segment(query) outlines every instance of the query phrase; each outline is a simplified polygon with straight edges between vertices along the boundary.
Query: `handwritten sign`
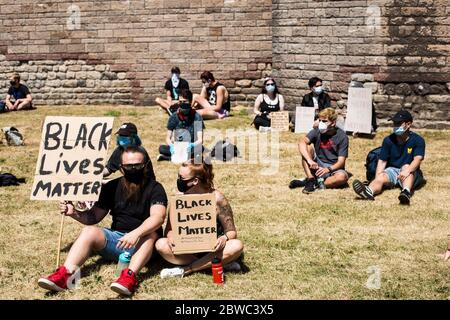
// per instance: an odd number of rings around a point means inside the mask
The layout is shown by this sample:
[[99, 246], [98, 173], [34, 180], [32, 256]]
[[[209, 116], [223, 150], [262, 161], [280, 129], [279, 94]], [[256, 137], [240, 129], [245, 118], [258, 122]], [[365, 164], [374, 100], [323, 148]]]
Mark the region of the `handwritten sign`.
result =
[[277, 111], [279, 112], [274, 112], [270, 113], [271, 119], [271, 128], [272, 130], [283, 131], [289, 131], [289, 112], [287, 111]]
[[358, 88], [350, 87], [348, 94], [348, 99], [347, 114], [345, 122], [345, 131], [364, 133], [371, 133], [372, 113], [372, 92], [370, 88]]
[[30, 198], [34, 200], [58, 200], [81, 201], [96, 201], [99, 197], [106, 155], [108, 146], [112, 131], [113, 123], [113, 117], [65, 117], [47, 116], [44, 122], [39, 154], [36, 167], [35, 176]]
[[295, 131], [295, 133], [308, 133], [313, 127], [315, 115], [315, 109], [311, 107], [296, 106]]
[[174, 254], [180, 254], [204, 252], [213, 252], [217, 240], [216, 219], [217, 219], [215, 195], [211, 192], [210, 194], [178, 195], [172, 197], [170, 205], [170, 221], [172, 228], [174, 245], [173, 250]]

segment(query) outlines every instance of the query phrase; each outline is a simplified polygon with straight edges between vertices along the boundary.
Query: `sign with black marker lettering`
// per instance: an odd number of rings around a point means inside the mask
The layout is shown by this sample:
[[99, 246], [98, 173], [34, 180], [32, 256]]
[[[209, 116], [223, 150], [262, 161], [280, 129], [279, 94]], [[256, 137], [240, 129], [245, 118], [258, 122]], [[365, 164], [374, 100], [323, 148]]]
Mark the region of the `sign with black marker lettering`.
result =
[[204, 252], [213, 252], [217, 240], [216, 219], [217, 219], [215, 195], [211, 193], [209, 194], [181, 195], [177, 195], [171, 198], [170, 209], [170, 221], [172, 229], [173, 239], [174, 245], [173, 250], [174, 254], [180, 254]]
[[270, 113], [271, 119], [271, 128], [272, 130], [281, 131], [289, 131], [289, 112], [287, 111], [277, 111], [279, 112], [274, 112]]
[[106, 161], [107, 151], [112, 132], [114, 118], [110, 117], [69, 117], [47, 116], [44, 122], [39, 154], [36, 167], [35, 176], [30, 199], [35, 200], [57, 200], [80, 201], [97, 201], [99, 196], [104, 167]]

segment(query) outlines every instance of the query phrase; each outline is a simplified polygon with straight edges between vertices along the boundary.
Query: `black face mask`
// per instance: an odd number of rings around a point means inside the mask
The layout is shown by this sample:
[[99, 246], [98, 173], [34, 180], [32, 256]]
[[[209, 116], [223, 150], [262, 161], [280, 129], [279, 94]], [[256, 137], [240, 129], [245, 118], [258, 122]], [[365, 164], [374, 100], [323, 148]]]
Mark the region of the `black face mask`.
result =
[[132, 183], [139, 184], [143, 181], [144, 177], [144, 168], [140, 169], [133, 168], [131, 169], [127, 169], [122, 167], [125, 179], [129, 182]]
[[10, 82], [11, 86], [15, 86], [16, 84], [16, 82], [11, 80]]
[[192, 181], [194, 178], [187, 180], [182, 180], [182, 178], [180, 177], [178, 177], [177, 182], [177, 187], [180, 192], [184, 193], [186, 192], [193, 187], [193, 185], [191, 186], [187, 186], [188, 182]]

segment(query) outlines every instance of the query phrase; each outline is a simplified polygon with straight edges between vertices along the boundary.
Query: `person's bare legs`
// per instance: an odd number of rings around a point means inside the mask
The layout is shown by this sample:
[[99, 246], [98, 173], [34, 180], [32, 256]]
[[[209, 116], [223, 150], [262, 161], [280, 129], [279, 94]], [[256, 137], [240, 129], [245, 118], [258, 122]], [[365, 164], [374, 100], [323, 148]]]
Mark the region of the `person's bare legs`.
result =
[[[304, 157], [302, 157], [302, 165], [305, 173], [308, 179], [312, 179], [315, 177], [312, 173], [310, 168], [309, 165]], [[309, 155], [310, 153], [311, 158], [314, 158], [314, 149], [312, 145], [308, 145], [307, 148]]]
[[26, 110], [31, 108], [31, 102], [29, 101], [24, 101], [18, 104], [20, 105], [17, 106], [17, 110]]
[[211, 262], [214, 257], [221, 257], [224, 265], [237, 259], [241, 254], [243, 250], [243, 245], [241, 241], [237, 239], [232, 239], [226, 242], [225, 247], [222, 252], [215, 252], [209, 253], [199, 259], [193, 255], [174, 255], [166, 238], [161, 238], [156, 244], [156, 248], [164, 259], [173, 264], [183, 266], [186, 275], [198, 271], [212, 267], [211, 266]]
[[[408, 188], [411, 193], [413, 190], [414, 181], [415, 177], [415, 173], [410, 174], [405, 180], [401, 182], [402, 188], [403, 189]], [[409, 167], [409, 165], [404, 165], [401, 169], [401, 170], [405, 169]]]
[[136, 247], [137, 249], [132, 256], [129, 266], [130, 270], [137, 274], [146, 264], [150, 259], [152, 255], [154, 245], [158, 237], [157, 232], [150, 233], [151, 234], [140, 239], [139, 243]]
[[348, 176], [346, 173], [340, 172], [336, 172], [335, 174], [329, 177], [325, 180], [325, 184], [326, 188], [336, 188], [341, 186], [348, 182]]
[[5, 102], [8, 109], [8, 111], [15, 111], [16, 108], [15, 107], [13, 103], [12, 103], [8, 100], [6, 101]]
[[380, 172], [375, 178], [369, 185], [370, 189], [373, 191], [373, 195], [376, 195], [382, 192], [383, 186], [388, 185], [390, 182], [388, 175], [384, 172]]
[[158, 98], [155, 99], [155, 102], [161, 107], [167, 110], [170, 108], [171, 104], [168, 100], [164, 99], [158, 97]]
[[73, 273], [77, 267], [81, 267], [91, 254], [92, 250], [98, 251], [104, 248], [106, 244], [106, 239], [102, 229], [98, 227], [92, 226], [85, 226], [82, 230], [79, 236], [74, 243], [70, 249], [69, 253], [64, 264], [69, 273]]

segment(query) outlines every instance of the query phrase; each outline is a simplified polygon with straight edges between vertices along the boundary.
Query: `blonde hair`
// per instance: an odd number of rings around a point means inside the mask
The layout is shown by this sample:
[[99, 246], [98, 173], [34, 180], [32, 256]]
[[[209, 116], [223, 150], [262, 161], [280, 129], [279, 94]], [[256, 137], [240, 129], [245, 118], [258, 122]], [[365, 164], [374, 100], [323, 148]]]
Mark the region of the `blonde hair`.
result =
[[182, 167], [188, 167], [192, 172], [194, 177], [198, 178], [201, 183], [202, 184], [208, 189], [212, 192], [213, 190], [214, 192], [214, 185], [213, 181], [214, 177], [213, 169], [212, 165], [207, 163], [203, 160], [202, 163], [198, 163], [193, 159], [191, 159], [186, 162], [182, 163]]
[[332, 122], [336, 121], [338, 116], [335, 110], [336, 109], [330, 108], [326, 108], [319, 113], [319, 117], [326, 118], [330, 121]]

